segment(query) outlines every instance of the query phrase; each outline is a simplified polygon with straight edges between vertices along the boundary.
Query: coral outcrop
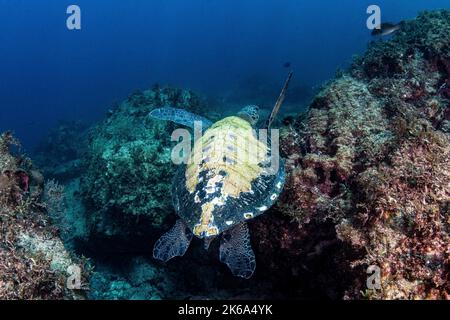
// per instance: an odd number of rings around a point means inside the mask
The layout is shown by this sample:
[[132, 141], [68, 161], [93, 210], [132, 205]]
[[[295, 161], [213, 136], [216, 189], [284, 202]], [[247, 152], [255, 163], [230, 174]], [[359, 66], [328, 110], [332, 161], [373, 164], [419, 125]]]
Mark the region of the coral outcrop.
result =
[[[449, 253], [450, 247], [449, 224], [450, 179], [449, 99], [441, 92], [449, 78], [448, 61], [450, 54], [450, 11], [422, 13], [416, 20], [405, 22], [400, 32], [391, 40], [372, 43], [364, 56], [356, 60], [348, 72], [328, 84], [313, 101], [307, 114], [284, 133], [283, 148], [287, 156], [290, 175], [284, 194], [279, 205], [279, 210], [299, 223], [300, 229], [309, 224], [315, 224], [314, 234], [333, 223], [341, 252], [333, 252], [338, 267], [349, 272], [353, 278], [343, 296], [349, 298], [426, 299], [444, 299], [449, 297], [448, 273], [450, 269]], [[366, 287], [367, 269], [371, 264], [381, 269], [381, 290], [370, 290]]]
[[[58, 229], [51, 223], [47, 213], [48, 205], [43, 199], [44, 183], [42, 175], [34, 169], [30, 159], [11, 154], [11, 148], [19, 143], [9, 133], [5, 133], [0, 136], [0, 299], [78, 299], [83, 297], [83, 290], [70, 290], [67, 286], [67, 280], [70, 275], [68, 268], [73, 265], [78, 265], [82, 269], [86, 267], [86, 262], [70, 253], [65, 248], [60, 238]], [[87, 283], [86, 274], [80, 274], [84, 283]]]
[[160, 228], [166, 218], [172, 211], [170, 192], [171, 179], [174, 174], [175, 168], [171, 160], [171, 151], [173, 144], [171, 140], [171, 133], [176, 128], [173, 124], [151, 119], [148, 115], [151, 110], [158, 106], [173, 106], [187, 109], [196, 113], [202, 113], [203, 106], [201, 99], [190, 91], [154, 86], [152, 89], [135, 93], [113, 110], [105, 121], [92, 130], [84, 163], [86, 167], [81, 186], [82, 194], [89, 212], [88, 221], [95, 233], [107, 236], [122, 235], [130, 232], [135, 233], [133, 226], [140, 225], [142, 229], [148, 228]]

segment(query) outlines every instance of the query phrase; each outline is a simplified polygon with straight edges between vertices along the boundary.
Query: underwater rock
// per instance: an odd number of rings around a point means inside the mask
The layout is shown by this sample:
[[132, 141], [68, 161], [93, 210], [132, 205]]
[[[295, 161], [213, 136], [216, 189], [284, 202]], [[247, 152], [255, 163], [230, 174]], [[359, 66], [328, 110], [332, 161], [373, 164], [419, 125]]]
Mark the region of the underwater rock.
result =
[[[357, 178], [356, 185], [362, 192], [356, 204], [355, 217], [350, 216], [342, 220], [336, 228], [338, 236], [341, 240], [349, 243], [356, 248], [366, 248], [369, 252], [351, 263], [352, 267], [375, 265], [381, 267], [381, 291], [371, 290], [363, 291], [368, 298], [387, 299], [449, 299], [449, 290], [448, 275], [450, 264], [448, 257], [450, 246], [449, 225], [450, 145], [448, 137], [444, 133], [428, 129], [417, 132], [418, 136], [405, 139], [390, 157], [391, 164], [381, 164], [376, 168], [371, 168], [361, 173]], [[353, 288], [347, 292], [347, 297], [360, 297], [360, 292], [355, 292]], [[367, 221], [361, 224], [361, 217]]]
[[119, 268], [112, 268], [104, 265], [100, 265], [96, 272], [92, 277], [89, 298], [96, 300], [157, 300], [164, 299], [170, 292], [172, 296], [176, 290], [171, 281], [168, 281], [168, 271], [161, 267], [154, 266], [142, 257], [131, 258]]
[[88, 149], [83, 161], [86, 168], [81, 181], [81, 193], [89, 213], [88, 222], [94, 234], [107, 237], [121, 236], [129, 234], [147, 236], [152, 235], [151, 228], [160, 228], [173, 211], [171, 200], [171, 180], [176, 169], [171, 160], [171, 134], [175, 125], [153, 120], [147, 114], [156, 107], [165, 106], [174, 106], [201, 113], [203, 105], [199, 97], [189, 91], [170, 88], [161, 88], [156, 85], [150, 90], [135, 93], [117, 107], [104, 122], [91, 130]]
[[[82, 269], [86, 267], [86, 262], [67, 251], [60, 238], [58, 229], [50, 223], [49, 218], [46, 212], [47, 203], [42, 201], [41, 176], [34, 169], [30, 160], [11, 154], [10, 147], [18, 143], [9, 133], [5, 133], [0, 136], [0, 275], [0, 299], [83, 299], [84, 291], [67, 289], [68, 266], [77, 265]], [[87, 273], [82, 272], [82, 282], [87, 283]], [[11, 172], [19, 173], [11, 176]], [[36, 186], [31, 188], [30, 184]]]
[[396, 74], [400, 74], [405, 72], [405, 68], [418, 51], [423, 54], [425, 59], [432, 63], [437, 63], [436, 58], [448, 56], [448, 45], [450, 37], [449, 26], [450, 15], [449, 10], [439, 10], [441, 11], [422, 12], [416, 19], [402, 23], [401, 30], [398, 31], [393, 38], [388, 41], [376, 41], [372, 42], [364, 56], [359, 58], [358, 65], [354, 71], [359, 75], [371, 79], [378, 77], [392, 77]]
[[[450, 141], [448, 133], [449, 100], [439, 94], [439, 89], [449, 76], [441, 64], [450, 56], [450, 11], [443, 10], [421, 14], [417, 19], [405, 22], [401, 30], [389, 41], [373, 43], [363, 57], [356, 59], [348, 72], [328, 84], [314, 99], [307, 114], [283, 132], [282, 148], [287, 157], [288, 180], [277, 210], [295, 220], [299, 225], [299, 230], [286, 234], [277, 245], [291, 248], [290, 239], [297, 239], [294, 247], [305, 248], [313, 238], [318, 246], [322, 240], [316, 236], [329, 230], [331, 224], [335, 226], [335, 233], [328, 234], [328, 243], [339, 243], [324, 251], [348, 276], [341, 278], [334, 276], [334, 286], [341, 289], [347, 287], [340, 298], [403, 299], [445, 299], [449, 297], [448, 273], [450, 269], [448, 254], [450, 247], [449, 227]], [[366, 288], [367, 268], [372, 265], [381, 268], [381, 291]], [[258, 237], [264, 237], [264, 232], [260, 232]]]
[[[377, 98], [371, 95], [366, 84], [346, 76], [332, 83], [318, 95], [312, 103], [307, 119], [308, 133], [291, 133], [285, 137], [282, 147], [288, 156], [287, 162], [291, 171], [282, 201], [286, 203], [284, 211], [301, 223], [308, 223], [313, 215], [320, 211], [325, 220], [328, 216], [328, 211], [333, 210], [333, 218], [337, 218], [336, 213], [340, 211], [345, 211], [349, 205], [349, 192], [347, 184], [358, 167], [381, 161], [393, 142], [393, 135], [389, 128], [381, 103]], [[307, 151], [301, 156], [296, 152], [291, 154], [292, 146], [286, 144], [290, 134], [296, 135], [302, 138], [295, 143], [301, 143]]]

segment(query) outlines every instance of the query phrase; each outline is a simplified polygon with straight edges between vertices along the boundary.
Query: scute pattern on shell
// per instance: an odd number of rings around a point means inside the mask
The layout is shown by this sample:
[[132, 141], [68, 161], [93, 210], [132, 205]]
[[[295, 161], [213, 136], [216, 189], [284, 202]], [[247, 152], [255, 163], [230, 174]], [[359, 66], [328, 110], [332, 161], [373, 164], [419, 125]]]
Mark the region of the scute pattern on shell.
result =
[[284, 183], [284, 170], [282, 162], [276, 175], [268, 175], [266, 168], [269, 162], [270, 146], [258, 140], [252, 129], [250, 123], [238, 117], [228, 117], [214, 124], [196, 143], [187, 165], [182, 166], [177, 173], [174, 180], [173, 189], [174, 204], [178, 214], [184, 219], [195, 235], [201, 238], [215, 236], [224, 231], [245, 220], [253, 218], [261, 214], [271, 206], [278, 196]]
[[251, 182], [263, 173], [263, 168], [259, 165], [266, 159], [268, 149], [266, 145], [257, 139], [252, 133], [252, 128], [248, 122], [237, 117], [228, 117], [218, 122], [212, 127], [196, 142], [186, 170], [187, 187], [190, 192], [194, 192], [195, 188], [198, 183], [200, 173], [205, 170], [210, 172], [211, 176], [216, 176], [223, 172], [227, 174], [223, 179], [224, 192], [236, 198], [243, 192], [249, 192], [251, 189]]

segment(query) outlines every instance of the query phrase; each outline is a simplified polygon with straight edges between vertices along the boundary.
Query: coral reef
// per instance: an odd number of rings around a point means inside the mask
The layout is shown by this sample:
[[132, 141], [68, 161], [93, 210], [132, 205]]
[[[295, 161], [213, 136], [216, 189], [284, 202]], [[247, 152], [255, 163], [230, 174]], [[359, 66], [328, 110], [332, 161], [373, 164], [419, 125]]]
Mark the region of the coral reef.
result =
[[147, 228], [159, 228], [167, 217], [172, 211], [170, 183], [176, 167], [171, 163], [171, 146], [170, 135], [175, 126], [172, 124], [153, 120], [147, 115], [154, 107], [167, 105], [186, 108], [193, 112], [202, 113], [202, 100], [190, 91], [168, 88], [161, 88], [156, 85], [152, 89], [142, 92], [136, 92], [113, 110], [105, 121], [93, 129], [90, 135], [88, 149], [84, 161], [86, 169], [81, 184], [82, 195], [89, 210], [88, 222], [93, 232], [107, 237], [129, 233], [139, 232], [133, 226], [139, 227], [145, 233], [149, 233]]
[[91, 127], [79, 121], [60, 121], [39, 144], [33, 153], [33, 160], [36, 166], [44, 173], [47, 180], [44, 187], [43, 197], [47, 204], [47, 211], [51, 221], [56, 225], [60, 231], [60, 235], [66, 247], [73, 250], [79, 241], [86, 241], [89, 235], [89, 231], [86, 219], [86, 212], [82, 202], [80, 186], [80, 176], [86, 171], [82, 159], [87, 151], [88, 141], [88, 137]]
[[91, 281], [92, 285], [96, 290], [91, 291], [90, 298], [98, 300], [120, 300], [124, 299], [135, 300], [159, 300], [164, 298], [170, 291], [173, 295], [176, 290], [176, 287], [171, 287], [172, 283], [167, 281], [167, 275], [168, 271], [161, 267], [156, 267], [148, 262], [144, 257], [132, 257], [127, 263], [116, 270], [104, 269], [99, 268], [93, 276]]
[[[107, 119], [89, 131], [86, 148], [79, 148], [79, 139], [68, 138], [71, 142], [63, 147], [75, 150], [76, 155], [59, 163], [79, 162], [79, 167], [64, 169], [64, 200], [70, 208], [57, 224], [68, 229], [63, 237], [65, 244], [92, 257], [98, 271], [91, 279], [91, 299], [158, 299], [162, 298], [193, 299], [214, 298], [257, 299], [270, 298], [297, 299], [449, 299], [450, 207], [450, 114], [449, 109], [450, 11], [423, 12], [417, 19], [403, 22], [402, 29], [389, 40], [372, 42], [364, 56], [356, 58], [350, 68], [324, 86], [311, 103], [308, 111], [282, 120], [281, 145], [288, 174], [286, 185], [277, 205], [265, 214], [249, 222], [250, 232], [258, 266], [251, 280], [236, 279], [218, 261], [216, 240], [207, 251], [196, 238], [185, 256], [162, 265], [151, 258], [151, 247], [161, 233], [169, 228], [175, 218], [170, 198], [170, 184], [175, 169], [170, 160], [171, 144], [170, 133], [176, 126], [150, 119], [147, 115], [154, 107], [166, 105], [182, 107], [208, 117], [205, 104], [190, 91], [158, 87], [136, 93], [110, 111]], [[0, 185], [7, 186], [1, 194], [3, 203], [14, 205], [24, 199], [24, 188], [42, 189], [42, 177], [36, 172], [14, 166], [15, 160], [0, 152], [1, 168], [7, 175], [0, 180]], [[35, 251], [58, 246], [37, 236], [19, 236], [19, 242]], [[381, 271], [381, 289], [367, 289], [368, 266], [378, 266]], [[64, 265], [65, 254], [45, 256], [48, 264]], [[62, 192], [56, 183], [47, 183], [48, 195]], [[49, 208], [58, 217], [57, 202]], [[29, 245], [33, 239], [42, 245]]]
[[[390, 165], [383, 164], [375, 169], [371, 168], [359, 174], [356, 182], [362, 193], [359, 201], [356, 205], [360, 216], [342, 220], [337, 229], [339, 238], [350, 243], [356, 248], [365, 248], [370, 252], [359, 260], [352, 262], [352, 266], [365, 265], [375, 265], [381, 267], [381, 280], [383, 291], [367, 292], [370, 297], [386, 299], [449, 299], [449, 292], [448, 274], [450, 263], [448, 255], [450, 247], [449, 224], [450, 144], [447, 135], [429, 129], [425, 131], [419, 131], [417, 136], [404, 141], [392, 155]], [[348, 297], [359, 297], [359, 292], [350, 291]], [[361, 217], [371, 220], [362, 224]]]
[[[450, 267], [448, 253], [450, 249], [449, 226], [450, 144], [448, 132], [449, 102], [442, 93], [442, 84], [449, 80], [448, 68], [444, 68], [450, 56], [450, 11], [423, 12], [417, 19], [403, 23], [402, 31], [389, 41], [372, 43], [365, 55], [355, 61], [349, 71], [326, 86], [314, 100], [307, 115], [283, 132], [283, 149], [287, 157], [290, 176], [279, 207], [280, 211], [294, 219], [304, 228], [309, 224], [315, 224], [314, 233], [329, 228], [329, 223], [335, 225], [336, 235], [330, 235], [329, 241], [340, 240], [339, 252], [333, 253], [340, 268], [351, 274], [354, 280], [347, 286], [343, 298], [423, 299], [449, 298], [448, 271]], [[367, 267], [372, 265], [380, 267], [382, 290], [366, 290]]]
[[[11, 146], [19, 144], [9, 133], [5, 133], [0, 136], [0, 299], [78, 299], [83, 297], [83, 291], [69, 290], [66, 285], [69, 266], [76, 264], [84, 268], [87, 262], [69, 253], [65, 248], [60, 238], [57, 228], [50, 223], [46, 211], [47, 203], [42, 201], [43, 183], [42, 175], [34, 169], [30, 160], [23, 157], [11, 154]], [[83, 281], [87, 283], [85, 272]]]

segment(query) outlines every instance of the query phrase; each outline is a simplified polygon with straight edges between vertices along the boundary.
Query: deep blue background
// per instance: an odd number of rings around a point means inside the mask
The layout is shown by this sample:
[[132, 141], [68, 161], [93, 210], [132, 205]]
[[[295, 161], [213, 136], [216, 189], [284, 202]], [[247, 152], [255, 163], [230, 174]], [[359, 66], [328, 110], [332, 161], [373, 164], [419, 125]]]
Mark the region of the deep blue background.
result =
[[[337, 68], [346, 65], [354, 54], [363, 52], [370, 38], [366, 25], [366, 7], [371, 4], [381, 5], [384, 21], [396, 21], [415, 17], [420, 10], [450, 7], [449, 0], [342, 0], [338, 1], [324, 0], [111, 0], [0, 0], [0, 131], [13, 130], [26, 147], [32, 147], [59, 119], [80, 119], [90, 121], [100, 119], [112, 103], [120, 101], [136, 89], [144, 89], [156, 82], [194, 89], [205, 94], [219, 94], [233, 89], [239, 81], [253, 74], [282, 83], [287, 71], [281, 67], [284, 62], [290, 61], [296, 72], [296, 81], [313, 87], [332, 77]], [[71, 4], [80, 5], [82, 12], [82, 31], [70, 31], [66, 29], [66, 7]]]

